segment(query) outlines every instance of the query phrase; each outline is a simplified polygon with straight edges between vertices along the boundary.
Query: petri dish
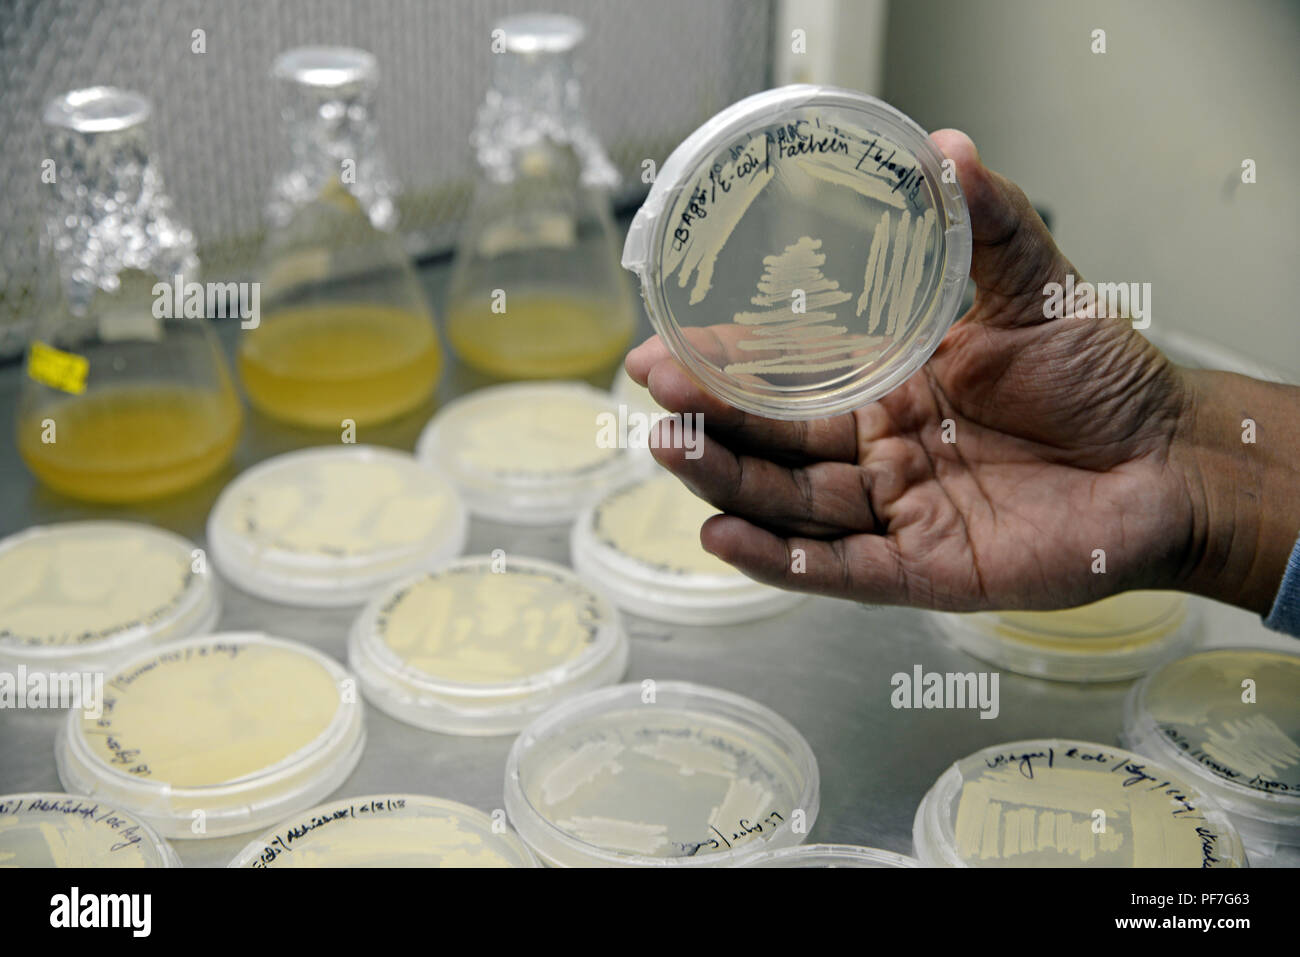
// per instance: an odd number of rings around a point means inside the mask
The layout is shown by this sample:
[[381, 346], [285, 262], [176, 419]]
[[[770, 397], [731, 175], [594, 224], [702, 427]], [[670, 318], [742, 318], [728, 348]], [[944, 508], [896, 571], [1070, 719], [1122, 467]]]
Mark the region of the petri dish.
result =
[[227, 866], [237, 868], [335, 867], [482, 868], [537, 867], [539, 863], [522, 841], [499, 820], [464, 804], [422, 795], [388, 794], [337, 799], [292, 816], [249, 843]]
[[1211, 796], [1226, 810], [1247, 843], [1253, 846], [1300, 845], [1300, 656], [1261, 648], [1205, 650], [1164, 664], [1132, 689], [1125, 708], [1124, 741], [1130, 747], [1177, 770]]
[[1219, 806], [1185, 779], [1146, 758], [1112, 746], [1061, 739], [1017, 741], [983, 749], [952, 764], [921, 801], [914, 819], [913, 840], [916, 855], [923, 866], [968, 867], [1247, 867], [1239, 834]]
[[0, 796], [0, 867], [47, 868], [141, 868], [181, 866], [178, 856], [163, 838], [148, 824], [129, 812], [93, 798], [52, 792], [33, 792]]
[[0, 540], [0, 672], [16, 673], [21, 666], [29, 672], [101, 671], [113, 661], [144, 646], [212, 630], [220, 610], [213, 579], [196, 545], [177, 535], [138, 523], [90, 520], [34, 527]]
[[839, 844], [813, 844], [786, 848], [760, 853], [744, 863], [746, 867], [782, 868], [919, 868], [921, 863], [912, 857], [870, 847]]
[[361, 446], [308, 448], [271, 458], [244, 472], [221, 493], [208, 520], [208, 539], [218, 570], [241, 590], [276, 603], [318, 607], [358, 606], [394, 580], [435, 565], [462, 552], [469, 522], [455, 489], [436, 472], [418, 464], [411, 455], [391, 449]]
[[704, 387], [734, 407], [779, 420], [817, 418], [848, 411], [878, 399], [906, 380], [930, 357], [959, 312], [969, 270], [972, 244], [966, 201], [953, 175], [944, 180], [944, 158], [919, 126], [894, 108], [865, 94], [826, 86], [794, 85], [755, 94], [722, 111], [689, 136], [666, 161], [628, 232], [622, 262], [639, 277], [649, 317], [671, 352]]
[[699, 539], [700, 524], [719, 510], [696, 496], [671, 474], [659, 470], [612, 492], [577, 518], [571, 534], [571, 553], [574, 569], [609, 595], [620, 608], [643, 617], [676, 624], [713, 625], [737, 623], [775, 615], [799, 603], [803, 596], [756, 582], [704, 550]]
[[474, 515], [499, 522], [527, 525], [565, 524], [635, 469], [644, 466], [643, 457], [630, 455], [610, 393], [582, 383], [580, 382], [518, 383], [483, 388], [449, 403], [428, 423], [417, 444], [416, 456], [422, 462], [445, 471]]
[[806, 741], [788, 722], [766, 707], [733, 693], [685, 682], [642, 682], [591, 691], [554, 707], [523, 731], [506, 759], [505, 809], [520, 836], [545, 863], [554, 866], [735, 866], [760, 851], [797, 844], [815, 823], [819, 800], [818, 764]]
[[444, 733], [470, 735], [515, 733], [564, 696], [617, 681], [626, 669], [629, 645], [614, 606], [565, 567], [537, 559], [478, 556], [451, 561], [434, 571], [401, 582], [368, 604], [355, 622], [349, 638], [349, 661], [369, 702], [401, 721]]
[[975, 657], [1022, 675], [1062, 681], [1099, 682], [1127, 680], [1143, 674], [1161, 662], [1184, 652], [1201, 639], [1200, 615], [1187, 596], [1176, 592], [1137, 591], [1122, 593], [1085, 606], [1055, 611], [1007, 611], [964, 614], [934, 613], [933, 620], [954, 645]]
[[365, 738], [362, 709], [352, 678], [336, 661], [305, 645], [256, 633], [226, 633], [180, 640], [126, 662], [106, 681], [102, 716], [97, 718], [70, 711], [55, 751], [60, 780], [69, 792], [87, 795], [127, 808], [169, 838], [219, 837], [259, 829], [324, 798], [342, 783], [359, 759]]

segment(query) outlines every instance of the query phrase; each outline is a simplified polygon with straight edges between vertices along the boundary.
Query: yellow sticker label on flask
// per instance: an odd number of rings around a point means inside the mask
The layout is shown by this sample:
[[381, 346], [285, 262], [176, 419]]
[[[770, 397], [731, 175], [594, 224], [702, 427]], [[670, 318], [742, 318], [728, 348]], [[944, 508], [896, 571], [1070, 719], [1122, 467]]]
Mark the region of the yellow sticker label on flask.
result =
[[28, 376], [33, 380], [71, 394], [80, 394], [85, 391], [89, 363], [86, 357], [73, 353], [66, 352], [34, 340], [30, 346], [27, 369]]

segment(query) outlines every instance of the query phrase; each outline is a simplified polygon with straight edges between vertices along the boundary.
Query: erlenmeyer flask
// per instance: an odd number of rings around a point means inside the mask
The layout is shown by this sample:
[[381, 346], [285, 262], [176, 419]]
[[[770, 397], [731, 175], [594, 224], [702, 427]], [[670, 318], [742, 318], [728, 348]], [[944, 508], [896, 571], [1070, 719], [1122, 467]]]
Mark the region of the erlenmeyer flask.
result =
[[32, 471], [51, 488], [80, 499], [123, 503], [173, 493], [211, 475], [229, 459], [238, 437], [242, 413], [228, 370], [197, 296], [186, 310], [181, 291], [200, 286], [192, 233], [176, 220], [147, 143], [148, 100], [134, 92], [100, 87], [69, 92], [50, 101], [44, 112], [50, 158], [52, 205], [42, 244], [47, 266], [17, 412], [17, 448]]
[[480, 170], [469, 217], [462, 230], [448, 296], [447, 339], [462, 360], [481, 371], [500, 378], [596, 377], [607, 371], [625, 353], [634, 325], [632, 303], [617, 257], [609, 194], [618, 177], [582, 116], [573, 59], [585, 31], [580, 22], [565, 16], [532, 15], [507, 18], [497, 24], [494, 77], [472, 137]]
[[394, 418], [421, 404], [433, 391], [443, 362], [432, 315], [396, 229], [395, 184], [379, 146], [373, 106], [378, 74], [375, 58], [366, 51], [344, 48], [313, 47], [290, 50], [277, 57], [272, 71], [282, 96], [282, 118], [288, 131], [291, 162], [274, 178], [259, 272], [261, 303], [258, 325], [245, 324], [238, 353], [238, 368], [249, 399], [259, 409], [277, 419], [309, 427], [338, 428], [344, 419], [367, 425]]

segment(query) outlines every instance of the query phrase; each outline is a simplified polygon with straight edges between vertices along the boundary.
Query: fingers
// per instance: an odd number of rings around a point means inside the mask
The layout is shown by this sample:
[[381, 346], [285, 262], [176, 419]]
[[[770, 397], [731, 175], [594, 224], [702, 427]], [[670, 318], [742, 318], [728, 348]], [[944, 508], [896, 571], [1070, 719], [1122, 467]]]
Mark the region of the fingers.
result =
[[718, 515], [707, 520], [701, 529], [701, 543], [706, 550], [759, 582], [775, 586], [869, 603], [899, 604], [907, 600], [906, 577], [888, 539], [873, 535], [860, 535], [828, 541], [800, 537], [784, 538], [733, 515]]
[[1044, 321], [1041, 308], [1045, 283], [1064, 281], [1065, 273], [1075, 271], [1059, 250], [1043, 222], [1021, 189], [1009, 180], [984, 166], [971, 139], [958, 130], [939, 130], [930, 137], [946, 157], [952, 160], [970, 212], [973, 243], [971, 275], [980, 291], [1009, 299], [1018, 299], [1038, 308], [1020, 310], [995, 309], [980, 315], [981, 320], [1003, 324], [1030, 324]]
[[631, 351], [624, 365], [633, 380], [649, 388], [653, 398], [667, 411], [682, 413], [701, 413], [704, 428], [727, 444], [737, 448], [757, 451], [774, 458], [795, 458], [818, 461], [853, 462], [857, 456], [858, 446], [853, 416], [845, 415], [824, 419], [786, 422], [764, 418], [735, 408], [703, 389], [671, 355], [660, 338], [655, 336]]
[[737, 514], [758, 525], [785, 534], [825, 537], [881, 530], [872, 508], [869, 473], [855, 465], [822, 461], [802, 467], [785, 467], [766, 458], [738, 453], [706, 435], [691, 455], [677, 443], [662, 441], [653, 451], [654, 457], [698, 495], [722, 511]]

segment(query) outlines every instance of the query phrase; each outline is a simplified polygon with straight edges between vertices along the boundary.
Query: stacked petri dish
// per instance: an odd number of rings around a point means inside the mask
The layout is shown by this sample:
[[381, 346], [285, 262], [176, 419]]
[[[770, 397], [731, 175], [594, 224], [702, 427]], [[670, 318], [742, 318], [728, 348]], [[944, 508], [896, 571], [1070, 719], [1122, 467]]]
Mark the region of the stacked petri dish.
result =
[[385, 794], [338, 799], [292, 816], [249, 843], [227, 866], [240, 868], [333, 867], [413, 867], [482, 868], [537, 867], [539, 863], [526, 846], [500, 821], [464, 804], [421, 795]]
[[1247, 866], [1246, 854], [1237, 830], [1215, 802], [1183, 777], [1149, 759], [1112, 746], [1059, 739], [1017, 741], [983, 749], [952, 764], [924, 797], [915, 814], [913, 833], [914, 852], [924, 866], [957, 867], [1179, 867], [1214, 868]]
[[516, 830], [544, 862], [553, 866], [727, 866], [740, 864], [758, 852], [798, 844], [815, 823], [820, 801], [817, 762], [804, 738], [778, 714], [740, 695], [690, 683], [649, 681], [591, 691], [557, 705], [520, 733], [506, 761], [505, 808]]
[[552, 705], [569, 695], [620, 680], [627, 666], [628, 643], [617, 612], [605, 598], [564, 567], [544, 560], [498, 556], [469, 556], [400, 583], [369, 603], [354, 623], [349, 642], [349, 661], [369, 702], [399, 720], [449, 734], [487, 735], [517, 732]]
[[939, 628], [958, 648], [980, 659], [1020, 674], [1054, 680], [1081, 682], [1123, 681], [1145, 673], [1158, 663], [1185, 652], [1202, 638], [1198, 609], [1186, 594], [1136, 591], [1121, 594], [1085, 606], [1057, 611], [1012, 611], [959, 614], [938, 613], [933, 618]]
[[1255, 858], [1268, 859], [1282, 846], [1293, 850], [1300, 844], [1300, 655], [1263, 648], [1224, 648], [1203, 651], [1166, 663], [1134, 687], [1125, 706], [1124, 740], [1131, 748], [1169, 766], [1211, 796], [1227, 811]]
[[253, 633], [227, 633], [179, 640], [122, 663], [107, 677], [101, 713], [71, 709], [55, 750], [59, 777], [66, 790], [123, 807], [167, 837], [190, 838], [218, 837], [258, 829], [323, 798], [340, 785], [358, 762], [365, 740], [363, 713], [353, 678], [333, 659], [303, 644]]

